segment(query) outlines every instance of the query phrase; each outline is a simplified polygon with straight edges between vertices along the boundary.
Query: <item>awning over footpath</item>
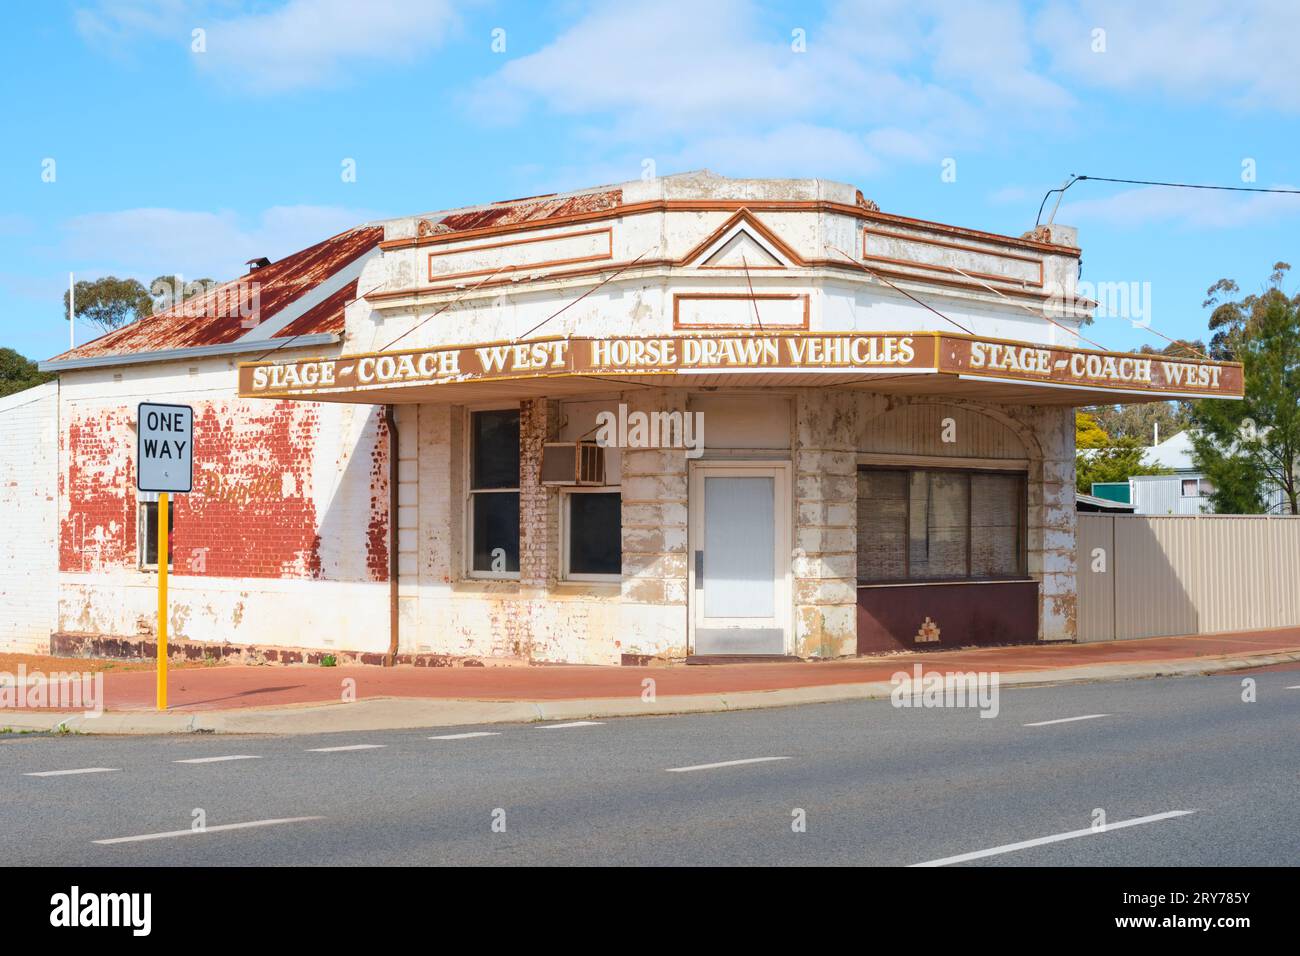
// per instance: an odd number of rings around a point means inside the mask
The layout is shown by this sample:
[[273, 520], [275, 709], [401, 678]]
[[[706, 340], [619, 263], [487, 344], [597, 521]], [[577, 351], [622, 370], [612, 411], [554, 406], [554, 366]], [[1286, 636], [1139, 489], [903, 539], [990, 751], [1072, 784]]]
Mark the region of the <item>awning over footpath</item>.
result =
[[1160, 354], [1094, 351], [936, 332], [896, 333], [797, 332], [738, 332], [602, 338], [548, 338], [303, 359], [244, 363], [239, 367], [239, 394], [244, 397], [366, 403], [469, 402], [577, 395], [637, 387], [848, 387], [888, 393], [969, 397], [1009, 403], [1073, 406], [1211, 397], [1235, 400], [1244, 394], [1241, 364], [1168, 357]]

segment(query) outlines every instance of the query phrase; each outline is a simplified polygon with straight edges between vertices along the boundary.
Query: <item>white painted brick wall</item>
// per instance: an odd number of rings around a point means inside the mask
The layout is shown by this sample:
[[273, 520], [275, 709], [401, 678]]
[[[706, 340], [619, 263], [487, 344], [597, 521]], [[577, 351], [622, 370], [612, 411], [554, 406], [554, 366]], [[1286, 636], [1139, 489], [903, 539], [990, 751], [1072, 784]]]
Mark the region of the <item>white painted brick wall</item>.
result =
[[0, 539], [0, 651], [46, 653], [57, 616], [57, 440], [58, 384], [53, 382], [0, 399], [0, 521], [4, 522]]

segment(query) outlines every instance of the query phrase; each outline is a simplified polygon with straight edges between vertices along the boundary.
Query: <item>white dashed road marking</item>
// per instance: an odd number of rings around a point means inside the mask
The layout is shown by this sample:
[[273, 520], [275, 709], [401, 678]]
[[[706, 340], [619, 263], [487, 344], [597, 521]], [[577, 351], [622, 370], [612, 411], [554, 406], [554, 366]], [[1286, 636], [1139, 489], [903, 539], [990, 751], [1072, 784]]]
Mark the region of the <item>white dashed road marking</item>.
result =
[[310, 748], [305, 752], [320, 753], [327, 753], [376, 749], [382, 749], [388, 745], [368, 744], [351, 745], [320, 748]]
[[971, 852], [910, 865], [914, 867], [937, 867], [1011, 852], [1057, 842], [1091, 836], [1095, 836], [1116, 830], [1184, 816], [1197, 812], [1190, 810], [1177, 810], [1111, 823], [1097, 829], [1087, 828]]
[[1021, 725], [1027, 727], [1035, 727], [1102, 718], [1110, 716], [1109, 714], [1093, 714], [1074, 717], [1028, 723]]
[[92, 768], [87, 768], [25, 773], [26, 776], [41, 777], [49, 777], [69, 775], [101, 773], [110, 772], [117, 772], [119, 768], [90, 767]]
[[672, 768], [666, 768], [666, 772], [680, 773], [766, 762], [789, 760], [788, 756], [772, 756], [768, 757], [749, 758], [706, 764]]
[[193, 758], [177, 760], [173, 762], [185, 764], [200, 764], [252, 759], [261, 759], [260, 756], [252, 755], [228, 755], [224, 756], [197, 758]]
[[205, 835], [211, 833], [325, 819], [320, 816], [304, 816], [306, 817], [268, 819], [241, 823], [209, 826], [199, 830], [189, 829], [98, 840], [92, 841], [96, 844], [106, 845]]
[[427, 739], [434, 740], [456, 740], [473, 738], [489, 736], [500, 735], [500, 732], [467, 732], [461, 733], [433, 736], [431, 736]]
[[571, 722], [545, 725], [539, 725], [537, 729], [559, 729], [577, 727], [601, 725], [603, 721], [575, 721]]

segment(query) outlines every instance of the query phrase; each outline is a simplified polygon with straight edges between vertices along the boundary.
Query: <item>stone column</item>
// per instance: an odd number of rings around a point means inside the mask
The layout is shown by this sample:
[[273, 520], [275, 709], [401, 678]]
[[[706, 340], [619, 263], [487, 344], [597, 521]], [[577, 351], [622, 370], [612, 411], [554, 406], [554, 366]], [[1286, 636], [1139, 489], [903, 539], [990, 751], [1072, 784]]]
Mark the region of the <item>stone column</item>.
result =
[[1042, 461], [1032, 463], [1029, 479], [1029, 524], [1028, 573], [1040, 582], [1040, 641], [1074, 641], [1077, 631], [1077, 515], [1075, 493], [1074, 417], [1072, 408], [1040, 407], [1026, 410], [1024, 420], [1031, 424], [1042, 449]]
[[849, 392], [810, 389], [800, 391], [796, 399], [796, 430], [794, 452], [794, 545], [793, 570], [796, 653], [802, 657], [836, 657], [856, 654], [857, 570], [857, 458], [858, 396]]
[[556, 404], [544, 398], [521, 401], [520, 412], [520, 596], [543, 596], [558, 580], [559, 505], [557, 492], [541, 483], [541, 468], [544, 443], [553, 435], [556, 418]]
[[[687, 574], [688, 462], [682, 449], [624, 448], [621, 455], [622, 534], [621, 641], [623, 654], [674, 657], [685, 656], [687, 637]], [[645, 389], [625, 393], [621, 399], [632, 412], [686, 411], [685, 393], [679, 390]]]

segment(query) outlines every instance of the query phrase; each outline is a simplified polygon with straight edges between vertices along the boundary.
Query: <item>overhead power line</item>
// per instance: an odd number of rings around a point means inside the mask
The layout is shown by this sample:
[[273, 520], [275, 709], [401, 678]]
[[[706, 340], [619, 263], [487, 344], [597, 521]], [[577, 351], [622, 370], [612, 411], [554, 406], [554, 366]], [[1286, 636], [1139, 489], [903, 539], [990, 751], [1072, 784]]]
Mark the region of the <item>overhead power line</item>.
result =
[[1124, 184], [1207, 190], [1300, 195], [1300, 189], [1266, 187], [1234, 186], [1143, 180], [1070, 174], [1070, 178], [1063, 186], [1047, 191], [1040, 206], [1036, 220], [1036, 226], [1041, 223], [1042, 212], [1049, 197], [1056, 193], [1062, 194], [1077, 182], [1088, 180]]

